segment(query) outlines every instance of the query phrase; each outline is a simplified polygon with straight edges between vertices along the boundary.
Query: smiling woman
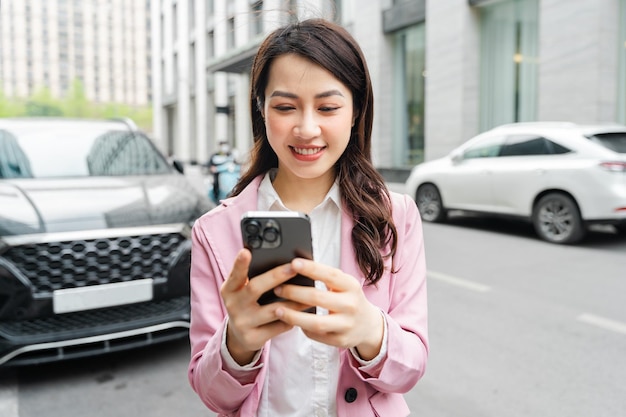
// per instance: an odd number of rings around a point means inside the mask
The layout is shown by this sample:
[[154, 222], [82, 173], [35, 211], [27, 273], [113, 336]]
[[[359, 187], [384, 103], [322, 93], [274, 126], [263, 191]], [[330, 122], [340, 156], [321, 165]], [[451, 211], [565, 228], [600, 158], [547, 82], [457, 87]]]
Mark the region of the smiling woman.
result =
[[[250, 99], [254, 142], [250, 165], [233, 191], [234, 196], [201, 218], [193, 227], [191, 283], [192, 303], [190, 383], [207, 406], [222, 415], [261, 416], [405, 416], [410, 413], [402, 395], [413, 387], [424, 373], [428, 352], [425, 264], [421, 224], [416, 206], [409, 197], [390, 192], [371, 162], [371, 137], [373, 113], [372, 88], [367, 66], [359, 46], [344, 28], [324, 20], [314, 19], [288, 25], [271, 33], [260, 46], [252, 67]], [[243, 247], [238, 225], [246, 212], [251, 211], [298, 212], [310, 219], [314, 260], [298, 258], [255, 276], [249, 276], [252, 253]], [[269, 290], [281, 296], [277, 302], [260, 305], [256, 300]], [[315, 286], [292, 285], [286, 282], [298, 274], [315, 281]]]

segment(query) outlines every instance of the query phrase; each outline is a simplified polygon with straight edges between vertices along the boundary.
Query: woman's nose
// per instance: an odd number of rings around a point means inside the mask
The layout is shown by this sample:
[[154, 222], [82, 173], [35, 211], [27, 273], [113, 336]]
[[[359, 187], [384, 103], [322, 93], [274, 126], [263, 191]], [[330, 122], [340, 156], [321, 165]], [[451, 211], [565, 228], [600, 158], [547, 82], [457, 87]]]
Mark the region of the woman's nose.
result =
[[321, 129], [317, 120], [316, 116], [311, 112], [303, 112], [296, 125], [294, 128], [294, 133], [296, 137], [303, 139], [310, 139], [319, 136], [321, 133]]

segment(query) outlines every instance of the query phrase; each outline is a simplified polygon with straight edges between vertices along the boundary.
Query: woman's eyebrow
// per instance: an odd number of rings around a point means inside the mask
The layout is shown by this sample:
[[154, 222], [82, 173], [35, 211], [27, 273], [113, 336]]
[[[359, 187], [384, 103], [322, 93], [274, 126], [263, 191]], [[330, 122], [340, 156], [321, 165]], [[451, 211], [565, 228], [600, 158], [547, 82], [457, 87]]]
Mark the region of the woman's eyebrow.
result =
[[325, 92], [320, 93], [315, 96], [315, 98], [324, 98], [336, 95], [343, 97], [345, 96], [338, 90], [336, 89], [332, 89], [334, 90], [329, 90]]
[[[332, 89], [315, 95], [316, 99], [320, 98], [324, 98], [336, 95], [343, 97], [345, 96], [337, 89]], [[298, 97], [297, 95], [292, 93], [278, 90], [271, 92], [270, 97], [282, 97], [286, 98], [297, 99]]]

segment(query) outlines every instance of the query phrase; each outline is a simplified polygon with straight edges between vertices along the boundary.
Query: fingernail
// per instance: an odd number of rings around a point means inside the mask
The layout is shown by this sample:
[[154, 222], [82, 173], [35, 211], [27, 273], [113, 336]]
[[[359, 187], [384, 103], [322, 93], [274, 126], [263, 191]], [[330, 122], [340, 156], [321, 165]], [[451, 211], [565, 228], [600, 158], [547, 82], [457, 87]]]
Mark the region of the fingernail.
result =
[[275, 314], [277, 318], [282, 318], [284, 315], [284, 310], [282, 308], [278, 308], [275, 310]]
[[286, 264], [283, 269], [283, 271], [285, 274], [289, 274], [293, 272], [292, 269], [291, 264]]
[[293, 267], [297, 269], [302, 267], [303, 266], [303, 262], [301, 260], [297, 259], [294, 259], [292, 263]]
[[277, 286], [279, 287], [274, 288], [274, 292], [275, 294], [280, 296], [280, 293], [281, 295], [283, 288], [282, 290], [282, 286]]

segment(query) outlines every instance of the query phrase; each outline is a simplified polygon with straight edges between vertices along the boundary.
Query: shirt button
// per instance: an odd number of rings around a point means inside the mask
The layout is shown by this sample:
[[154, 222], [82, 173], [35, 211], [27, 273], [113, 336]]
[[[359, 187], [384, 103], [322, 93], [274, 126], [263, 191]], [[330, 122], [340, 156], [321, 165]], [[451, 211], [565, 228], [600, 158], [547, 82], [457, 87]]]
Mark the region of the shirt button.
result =
[[314, 368], [319, 371], [320, 371], [324, 370], [326, 366], [325, 365], [325, 361], [321, 360], [315, 360], [314, 363]]
[[346, 390], [344, 398], [346, 402], [351, 403], [355, 401], [358, 395], [358, 393], [356, 389], [352, 387], [351, 387]]
[[315, 413], [315, 417], [326, 417], [327, 415], [326, 409], [318, 408]]

